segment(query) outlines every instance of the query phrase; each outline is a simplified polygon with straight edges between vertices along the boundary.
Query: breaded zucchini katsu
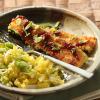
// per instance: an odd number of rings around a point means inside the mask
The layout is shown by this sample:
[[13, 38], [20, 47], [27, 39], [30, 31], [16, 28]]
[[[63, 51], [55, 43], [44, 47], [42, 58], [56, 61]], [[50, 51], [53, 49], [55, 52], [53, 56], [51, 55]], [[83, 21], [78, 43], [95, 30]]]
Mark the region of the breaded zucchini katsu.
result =
[[96, 39], [95, 37], [81, 36], [77, 36], [74, 34], [72, 34], [58, 30], [52, 27], [51, 28], [45, 27], [45, 28], [40, 25], [35, 24], [31, 21], [30, 21], [23, 16], [17, 16], [15, 19], [14, 17], [8, 27], [8, 31], [11, 33], [13, 33], [20, 36], [25, 43], [26, 44], [32, 46], [35, 50], [44, 52], [44, 53], [56, 58], [70, 64], [80, 67], [85, 63], [88, 61], [88, 54], [91, 54], [94, 50], [96, 46]]

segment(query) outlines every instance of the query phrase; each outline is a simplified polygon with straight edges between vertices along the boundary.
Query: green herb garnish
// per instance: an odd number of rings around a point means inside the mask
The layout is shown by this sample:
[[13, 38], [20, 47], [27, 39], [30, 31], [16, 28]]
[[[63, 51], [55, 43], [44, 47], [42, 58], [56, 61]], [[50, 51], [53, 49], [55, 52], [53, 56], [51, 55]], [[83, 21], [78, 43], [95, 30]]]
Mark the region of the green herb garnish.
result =
[[26, 67], [29, 67], [28, 63], [22, 60], [17, 60], [16, 59], [15, 64], [20, 70], [24, 71], [28, 68]]
[[60, 46], [57, 44], [53, 44], [52, 49], [53, 50], [60, 50]]
[[6, 41], [5, 46], [11, 49], [13, 49], [13, 44], [9, 42], [7, 42]]
[[31, 20], [29, 23], [25, 28], [25, 30], [27, 30], [35, 25], [33, 23]]
[[61, 23], [59, 21], [58, 22], [57, 21], [55, 25], [54, 28], [58, 29]]
[[16, 23], [17, 25], [21, 25], [22, 22], [20, 18], [18, 18], [17, 20], [16, 18]]
[[42, 41], [43, 39], [41, 36], [35, 35], [33, 37], [35, 43], [38, 43]]

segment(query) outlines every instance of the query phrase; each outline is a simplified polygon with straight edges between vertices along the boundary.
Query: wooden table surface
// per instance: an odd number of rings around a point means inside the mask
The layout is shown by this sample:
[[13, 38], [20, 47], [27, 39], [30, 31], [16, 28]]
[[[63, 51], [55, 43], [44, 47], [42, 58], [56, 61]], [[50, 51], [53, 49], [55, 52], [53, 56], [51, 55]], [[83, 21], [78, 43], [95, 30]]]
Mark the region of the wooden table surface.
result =
[[43, 5], [51, 6], [55, 6], [63, 8], [63, 7], [79, 13], [87, 17], [93, 21], [99, 28], [100, 30], [100, 0], [0, 0], [0, 12], [3, 12], [8, 10], [13, 9], [17, 7], [28, 6], [45, 6]]

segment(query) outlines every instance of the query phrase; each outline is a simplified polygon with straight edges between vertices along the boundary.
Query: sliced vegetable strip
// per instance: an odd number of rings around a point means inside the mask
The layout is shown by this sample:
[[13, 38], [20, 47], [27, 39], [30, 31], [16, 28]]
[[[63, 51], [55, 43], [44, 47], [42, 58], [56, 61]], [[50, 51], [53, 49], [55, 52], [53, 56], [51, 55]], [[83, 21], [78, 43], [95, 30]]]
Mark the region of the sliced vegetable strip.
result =
[[[50, 28], [46, 27], [44, 28], [39, 25], [35, 24], [31, 21], [29, 21], [23, 16], [18, 16], [12, 20], [8, 27], [8, 31], [9, 30], [11, 34], [13, 29], [15, 31], [14, 33], [18, 35], [23, 39], [25, 43], [31, 46], [35, 49], [43, 52], [47, 54], [63, 61], [80, 67], [81, 66], [88, 60], [88, 56], [87, 55], [93, 51], [95, 49], [96, 45], [96, 38], [94, 37], [89, 37], [83, 36], [79, 37], [75, 35], [60, 31], [58, 31], [55, 27], [56, 25], [57, 27], [59, 23], [58, 23], [53, 27]], [[20, 24], [16, 21], [19, 20], [20, 20]]]

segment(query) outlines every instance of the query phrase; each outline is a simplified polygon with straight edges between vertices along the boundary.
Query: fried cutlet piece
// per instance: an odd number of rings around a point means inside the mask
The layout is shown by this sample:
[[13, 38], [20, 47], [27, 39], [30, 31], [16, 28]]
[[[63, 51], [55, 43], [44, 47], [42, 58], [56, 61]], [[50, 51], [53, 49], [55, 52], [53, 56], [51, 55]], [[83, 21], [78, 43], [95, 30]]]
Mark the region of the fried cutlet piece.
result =
[[[86, 53], [84, 51], [91, 53], [94, 49], [96, 45], [96, 38], [92, 37], [85, 37], [87, 36], [78, 37], [68, 33], [68, 34], [65, 32], [59, 32], [59, 35], [57, 32], [52, 34], [51, 33], [46, 31], [46, 30], [41, 28], [37, 25], [34, 26], [33, 23], [30, 24], [30, 21], [28, 21], [25, 17], [21, 16], [18, 16], [12, 20], [8, 27], [8, 28], [10, 31], [13, 30], [15, 35], [15, 33], [18, 34], [25, 42], [25, 43], [31, 46], [35, 49], [43, 52], [47, 54], [63, 61], [79, 67], [83, 65], [88, 59], [88, 57]], [[25, 30], [26, 28], [29, 24], [32, 26], [26, 30]], [[85, 42], [82, 42], [83, 41]]]
[[95, 37], [81, 36], [76, 36], [75, 34], [71, 34], [66, 32], [57, 32], [53, 34], [56, 34], [56, 36], [61, 38], [65, 40], [66, 40], [67, 43], [70, 43], [76, 46], [87, 53], [88, 54], [92, 53], [92, 52], [96, 47], [96, 45], [97, 41]]
[[[80, 36], [76, 36], [75, 34], [71, 34], [66, 32], [61, 32], [57, 31], [59, 32], [55, 32], [51, 35], [55, 35], [55, 36], [63, 39], [67, 41], [65, 42], [72, 44], [76, 46], [87, 53], [87, 54], [91, 54], [94, 50], [96, 46], [96, 41], [97, 41], [95, 37]], [[11, 23], [9, 24], [8, 29], [12, 29], [17, 35], [19, 31], [20, 35], [24, 33], [24, 30], [23, 30], [25, 26], [29, 23], [29, 19], [28, 21], [24, 16], [17, 16], [16, 18], [12, 19]], [[45, 32], [45, 30], [41, 28], [38, 28], [33, 31], [41, 33]], [[38, 25], [35, 26], [38, 27]]]
[[[96, 46], [96, 41], [97, 41], [95, 37], [81, 36], [76, 36], [75, 34], [71, 34], [66, 32], [59, 32], [59, 31], [54, 33], [51, 35], [55, 34], [55, 36], [63, 39], [67, 41], [66, 42], [74, 45], [86, 52], [88, 54], [92, 53], [93, 49], [94, 50]], [[11, 29], [18, 34], [19, 31], [20, 35], [24, 32], [23, 27], [24, 25], [24, 27], [30, 22], [23, 16], [17, 16], [16, 18], [12, 19], [11, 23], [9, 24], [8, 29]], [[40, 32], [42, 33], [45, 32], [45, 30], [41, 28], [38, 28], [33, 31], [37, 32], [35, 33]], [[38, 26], [37, 24], [36, 27]]]
[[[85, 54], [87, 53], [84, 53], [81, 49], [77, 48], [73, 48], [73, 50], [69, 49], [71, 48], [67, 48], [63, 47], [65, 48], [61, 48], [58, 50], [52, 50], [53, 45], [52, 47], [53, 44], [51, 44], [55, 42], [51, 41], [53, 42], [49, 42], [45, 44], [44, 42], [35, 44], [33, 43], [34, 41], [30, 39], [30, 41], [28, 38], [24, 38], [25, 43], [32, 46], [35, 50], [38, 50], [47, 54], [60, 60], [70, 64], [75, 65], [75, 66], [80, 67], [86, 62], [87, 62], [88, 58], [89, 57]], [[62, 45], [60, 43], [57, 44]]]

